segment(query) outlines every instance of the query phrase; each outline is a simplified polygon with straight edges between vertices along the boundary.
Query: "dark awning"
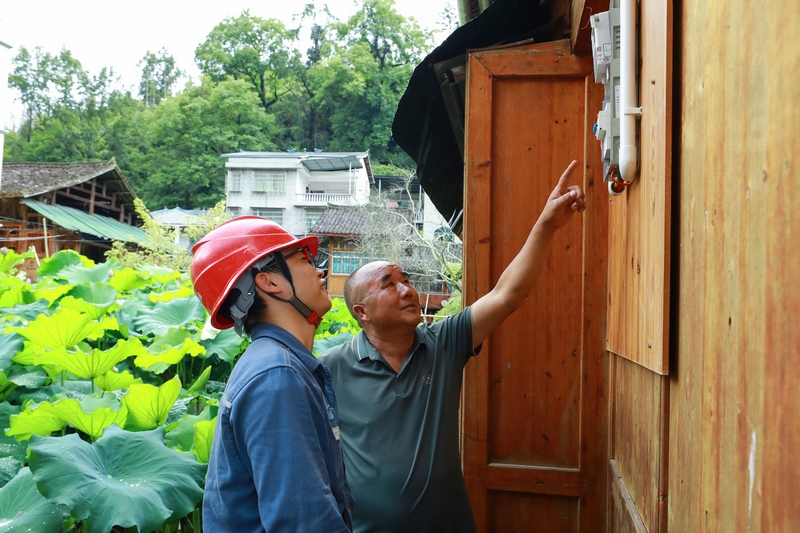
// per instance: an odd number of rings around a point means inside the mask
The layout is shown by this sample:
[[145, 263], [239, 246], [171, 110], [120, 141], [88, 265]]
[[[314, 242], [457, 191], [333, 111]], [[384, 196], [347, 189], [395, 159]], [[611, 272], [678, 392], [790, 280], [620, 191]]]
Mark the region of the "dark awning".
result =
[[537, 43], [552, 40], [553, 29], [561, 23], [560, 19], [548, 23], [548, 6], [541, 10], [538, 0], [496, 0], [480, 15], [454, 32], [417, 66], [399, 103], [392, 127], [393, 140], [417, 163], [417, 175], [422, 186], [441, 215], [450, 222], [454, 233], [461, 235], [461, 214], [463, 210], [463, 183], [464, 163], [463, 152], [464, 80], [453, 75], [459, 64], [464, 65], [466, 51], [532, 39]]
[[302, 160], [302, 164], [310, 171], [336, 171], [362, 168], [362, 164], [358, 158], [354, 156], [331, 157], [331, 156], [322, 157], [311, 156]]

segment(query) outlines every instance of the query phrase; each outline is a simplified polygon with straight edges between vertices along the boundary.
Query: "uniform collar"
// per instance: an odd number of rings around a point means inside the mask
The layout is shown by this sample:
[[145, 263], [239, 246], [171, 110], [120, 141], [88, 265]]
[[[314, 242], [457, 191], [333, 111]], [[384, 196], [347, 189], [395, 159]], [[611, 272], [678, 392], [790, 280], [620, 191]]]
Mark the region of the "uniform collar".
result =
[[[363, 330], [357, 335], [354, 343], [356, 350], [355, 350], [357, 359], [361, 361], [368, 358], [373, 361], [383, 361], [383, 358], [380, 354], [377, 349], [372, 346]], [[418, 326], [414, 331], [414, 342], [410, 354], [413, 355], [420, 345], [427, 345], [425, 337]]]
[[251, 330], [250, 335], [253, 342], [259, 338], [270, 338], [284, 345], [291, 350], [308, 369], [313, 374], [321, 364], [313, 355], [303, 343], [293, 335], [284, 329], [273, 324], [263, 323], [254, 326]]

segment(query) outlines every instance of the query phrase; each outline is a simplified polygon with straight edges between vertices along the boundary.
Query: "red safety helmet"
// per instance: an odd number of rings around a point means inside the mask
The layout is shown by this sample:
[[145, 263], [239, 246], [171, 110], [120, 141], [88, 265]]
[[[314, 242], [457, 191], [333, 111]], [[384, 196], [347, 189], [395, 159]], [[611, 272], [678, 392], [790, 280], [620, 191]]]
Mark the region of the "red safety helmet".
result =
[[313, 256], [318, 252], [318, 237], [296, 238], [279, 225], [267, 219], [256, 216], [242, 216], [227, 221], [210, 232], [192, 247], [191, 276], [196, 294], [211, 316], [211, 324], [217, 329], [227, 329], [234, 325], [233, 321], [219, 313], [221, 307], [235, 283], [254, 263], [268, 255], [293, 246], [308, 246]]

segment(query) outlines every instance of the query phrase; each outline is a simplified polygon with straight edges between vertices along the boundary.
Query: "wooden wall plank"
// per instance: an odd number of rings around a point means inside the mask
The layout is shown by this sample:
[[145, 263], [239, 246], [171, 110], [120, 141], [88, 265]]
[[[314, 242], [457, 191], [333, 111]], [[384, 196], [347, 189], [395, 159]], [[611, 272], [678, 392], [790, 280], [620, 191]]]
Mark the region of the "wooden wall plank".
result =
[[[466, 107], [469, 116], [466, 121], [465, 142], [467, 156], [464, 192], [464, 234], [463, 301], [466, 306], [490, 290], [491, 210], [491, 136], [486, 134], [491, 131], [493, 75], [476, 59], [471, 56], [468, 64]], [[478, 377], [488, 375], [490, 346], [485, 342], [480, 357], [473, 358], [465, 367], [462, 397], [462, 464], [475, 518], [479, 531], [486, 531], [487, 526], [486, 489], [480, 479], [480, 469], [475, 466], [488, 464], [487, 424], [488, 410], [488, 383]]]
[[[680, 58], [679, 173], [680, 177], [678, 291], [676, 364], [671, 381], [669, 532], [722, 531], [791, 532], [800, 524], [800, 502], [793, 493], [800, 484], [800, 403], [796, 400], [800, 385], [800, 292], [794, 288], [800, 267], [800, 251], [797, 247], [800, 203], [797, 156], [800, 152], [800, 92], [795, 73], [800, 72], [800, 6], [797, 2], [757, 4], [736, 0], [723, 4], [710, 0], [683, 4], [678, 35]], [[731, 25], [731, 13], [737, 18], [735, 27]]]
[[[606, 460], [605, 331], [607, 204], [598, 166], [583, 160], [597, 148], [590, 129], [602, 99], [601, 87], [590, 82], [591, 61], [569, 57], [569, 42], [525, 46], [530, 55], [526, 60], [518, 49], [472, 53], [468, 81], [469, 91], [491, 90], [491, 95], [470, 93], [465, 214], [465, 304], [486, 293], [521, 246], [560, 173], [571, 159], [578, 159], [585, 171], [573, 181], [583, 182], [590, 210], [556, 235], [543, 275], [524, 305], [484, 343], [483, 353], [466, 367], [464, 392], [464, 469], [480, 531], [521, 527], [520, 531], [562, 531], [555, 518], [545, 526], [529, 512], [546, 496], [572, 502], [558, 511], [569, 514], [567, 522], [587, 533], [603, 532], [606, 500]], [[497, 512], [496, 505], [525, 507], [511, 517]], [[554, 74], [552, 63], [563, 63], [564, 75]], [[487, 65], [500, 71], [486, 79]], [[492, 109], [487, 116], [478, 106]]]
[[493, 533], [526, 533], [537, 532], [560, 533], [578, 533], [580, 524], [579, 502], [578, 498], [507, 492], [491, 492], [490, 497], [490, 519], [488, 532]]
[[611, 429], [613, 433], [610, 453], [616, 464], [646, 528], [650, 533], [665, 532], [666, 519], [668, 430], [666, 417], [669, 400], [669, 390], [666, 378], [624, 358], [612, 354], [613, 388], [609, 390], [613, 425]]
[[612, 198], [609, 247], [608, 349], [661, 374], [668, 374], [669, 281], [670, 241], [672, 104], [671, 99], [672, 73], [671, 37], [672, 33], [672, 2], [668, 0], [641, 1], [640, 26], [641, 67], [639, 91], [642, 114], [639, 138], [639, 178], [622, 195]]

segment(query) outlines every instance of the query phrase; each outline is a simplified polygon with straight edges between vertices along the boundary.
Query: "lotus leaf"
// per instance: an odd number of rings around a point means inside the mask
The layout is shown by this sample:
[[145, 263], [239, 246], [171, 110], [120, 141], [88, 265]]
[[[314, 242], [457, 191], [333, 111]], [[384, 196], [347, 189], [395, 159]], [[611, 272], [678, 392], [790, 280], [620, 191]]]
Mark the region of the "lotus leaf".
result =
[[72, 289], [74, 285], [68, 284], [59, 284], [51, 280], [48, 280], [41, 285], [37, 285], [33, 292], [34, 296], [38, 299], [46, 300], [50, 306], [52, 304], [57, 300]]
[[179, 396], [181, 387], [180, 381], [177, 376], [166, 382], [160, 387], [148, 384], [135, 384], [131, 385], [121, 401], [128, 407], [128, 417], [125, 425], [126, 429], [135, 431], [148, 430], [163, 425], [166, 421], [172, 408]]
[[77, 520], [86, 520], [84, 526], [88, 533], [107, 533], [115, 525], [128, 528], [137, 527], [140, 532], [151, 532], [168, 520], [181, 518], [193, 510], [203, 494], [202, 486], [206, 467], [190, 457], [170, 449], [163, 444], [164, 428], [146, 432], [132, 433], [111, 426], [101, 438], [91, 445], [73, 434], [62, 437], [33, 437], [30, 446], [30, 467], [38, 488], [49, 501], [66, 506]]
[[65, 267], [73, 265], [84, 265], [88, 267], [94, 266], [94, 262], [72, 250], [62, 250], [52, 255], [51, 257], [43, 259], [38, 269], [39, 276], [55, 276]]
[[60, 306], [75, 309], [90, 315], [95, 321], [111, 310], [118, 308], [116, 301], [118, 293], [115, 289], [108, 284], [100, 283], [82, 283], [82, 284], [74, 286], [67, 296], [60, 301]]
[[207, 358], [215, 354], [223, 361], [227, 362], [231, 362], [239, 355], [243, 352], [243, 339], [237, 334], [233, 328], [219, 331], [214, 338], [200, 341], [206, 349], [205, 355], [201, 357]]
[[47, 300], [37, 300], [31, 303], [22, 305], [17, 305], [11, 308], [0, 308], [0, 316], [10, 316], [20, 325], [19, 321], [29, 321], [33, 320], [40, 315], [45, 314], [50, 304]]
[[108, 318], [99, 322], [94, 322], [89, 316], [69, 308], [58, 311], [50, 316], [43, 315], [32, 321], [24, 328], [11, 328], [11, 330], [20, 334], [39, 347], [52, 348], [70, 348], [86, 339], [96, 339], [103, 336], [105, 329], [118, 329], [119, 325], [115, 318]]
[[58, 272], [57, 277], [64, 279], [73, 284], [77, 284], [85, 282], [108, 282], [112, 271], [121, 267], [121, 266], [116, 260], [113, 259], [96, 265], [92, 267], [87, 267], [83, 265], [72, 265], [64, 267]]
[[195, 423], [202, 421], [207, 421], [211, 419], [211, 409], [206, 408], [198, 415], [192, 415], [186, 414], [177, 421], [170, 424], [166, 427], [165, 444], [170, 447], [181, 451], [188, 452], [192, 449], [195, 432]]
[[212, 420], [204, 421], [200, 421], [195, 424], [195, 430], [193, 442], [193, 446], [197, 461], [203, 463], [208, 463], [216, 425], [216, 416]]
[[12, 365], [12, 359], [23, 347], [23, 337], [13, 332], [12, 334], [0, 335], [0, 371], [5, 371]]
[[144, 286], [148, 284], [148, 280], [143, 277], [140, 273], [128, 267], [116, 271], [108, 283], [116, 290], [121, 293], [128, 293], [136, 289]]
[[64, 348], [58, 348], [37, 355], [33, 360], [38, 364], [56, 365], [60, 368], [64, 369], [81, 378], [92, 379], [102, 376], [120, 362], [131, 356], [139, 356], [149, 353], [138, 338], [127, 340], [120, 340], [111, 348], [107, 350], [92, 349], [91, 353], [87, 353], [80, 349], [72, 351]]
[[56, 533], [61, 530], [64, 514], [38, 492], [30, 469], [26, 467], [21, 469], [13, 479], [4, 487], [0, 491], [0, 533], [9, 533], [17, 531], [35, 531], [39, 533]]
[[137, 330], [161, 334], [165, 334], [171, 329], [194, 323], [202, 323], [205, 318], [205, 310], [197, 298], [193, 296], [188, 298], [180, 298], [165, 302], [159, 302], [151, 309], [142, 309], [134, 320], [135, 325]]
[[340, 331], [337, 335], [320, 338], [315, 338], [313, 346], [313, 354], [318, 355], [331, 348], [352, 339], [355, 335], [348, 331]]
[[47, 373], [42, 369], [31, 366], [19, 366], [15, 365], [9, 370], [8, 377], [9, 381], [19, 386], [31, 389], [41, 387], [48, 379]]
[[111, 391], [123, 389], [128, 387], [134, 383], [141, 383], [141, 378], [135, 378], [129, 371], [117, 372], [113, 370], [109, 370], [103, 375], [95, 378], [94, 381], [95, 385], [102, 391]]
[[62, 430], [66, 425], [66, 421], [56, 414], [52, 413], [52, 405], [48, 402], [43, 402], [37, 406], [29, 406], [18, 414], [10, 416], [10, 428], [5, 432], [9, 436], [14, 436], [19, 441], [29, 440], [33, 435], [49, 435], [54, 432]]
[[19, 413], [20, 407], [4, 402], [0, 404], [0, 485], [4, 485], [10, 481], [16, 474], [20, 468], [24, 466], [27, 460], [27, 445], [17, 441], [14, 437], [5, 435], [4, 430], [9, 427], [9, 421], [10, 415]]
[[16, 288], [11, 288], [4, 291], [0, 295], [0, 308], [10, 308], [18, 305], [22, 305], [28, 303], [32, 303], [33, 300], [26, 301], [26, 295], [30, 294], [27, 289], [20, 287], [14, 287]]
[[139, 268], [140, 272], [146, 273], [152, 276], [158, 283], [164, 284], [176, 279], [180, 279], [181, 275], [179, 272], [170, 268], [156, 265], [144, 265]]
[[173, 300], [179, 298], [186, 298], [194, 295], [194, 290], [190, 287], [181, 287], [176, 290], [173, 290], [160, 293], [150, 293], [149, 297], [152, 302], [164, 302]]
[[25, 259], [33, 257], [33, 254], [29, 252], [24, 252], [21, 254], [17, 254], [14, 250], [10, 250], [3, 246], [2, 252], [0, 255], [0, 272], [9, 273], [13, 271], [17, 265], [21, 264]]
[[184, 396], [191, 396], [203, 391], [209, 378], [212, 368], [210, 366], [205, 368], [205, 369], [197, 379], [192, 385], [186, 392]]
[[153, 353], [153, 349], [161, 347], [152, 345], [148, 347], [147, 351], [137, 356], [133, 361], [136, 366], [159, 374], [165, 371], [171, 365], [177, 364], [188, 354], [194, 357], [206, 350], [198, 343], [190, 338], [185, 338], [182, 344], [178, 346], [168, 346], [163, 352]]

